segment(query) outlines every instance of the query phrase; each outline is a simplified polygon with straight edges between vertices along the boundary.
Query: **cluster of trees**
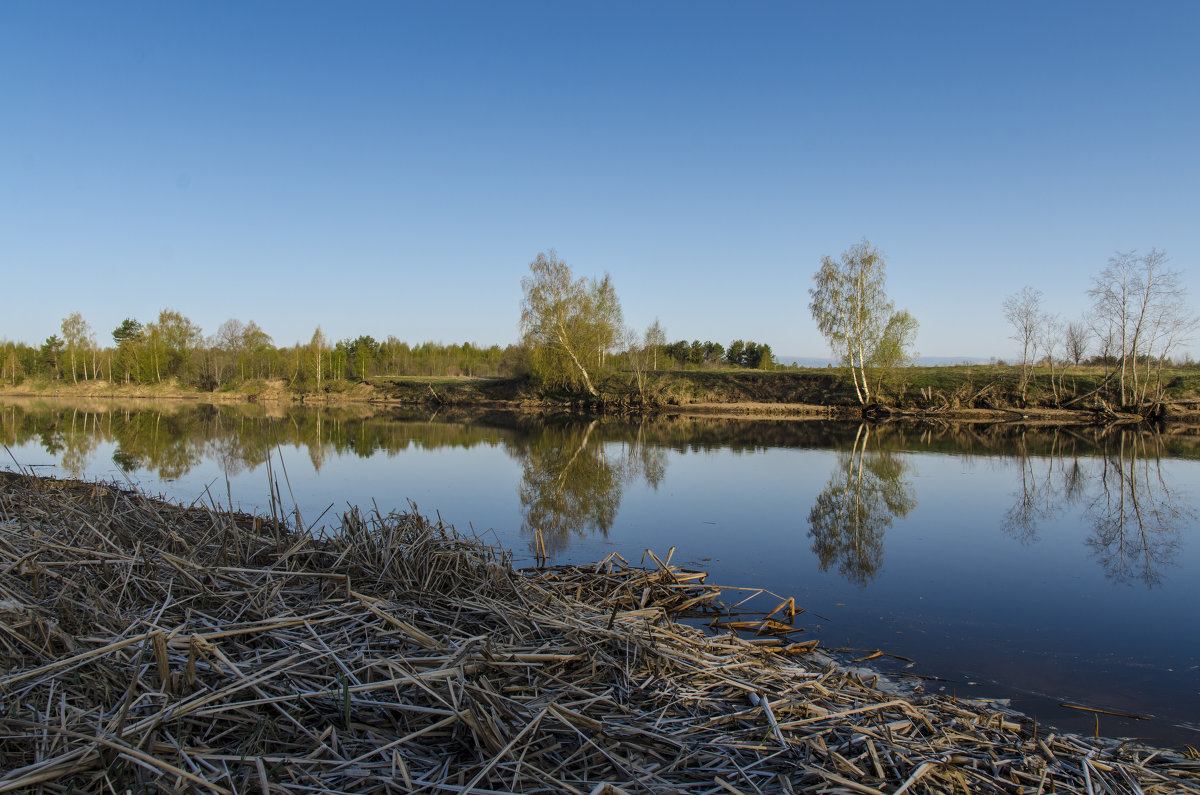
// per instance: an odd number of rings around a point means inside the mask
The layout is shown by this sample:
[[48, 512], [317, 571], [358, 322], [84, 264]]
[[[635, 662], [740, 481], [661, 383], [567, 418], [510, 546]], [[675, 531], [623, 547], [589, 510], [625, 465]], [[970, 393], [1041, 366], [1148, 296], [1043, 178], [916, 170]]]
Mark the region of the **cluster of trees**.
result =
[[1200, 325], [1200, 320], [1188, 307], [1181, 272], [1167, 269], [1167, 254], [1154, 248], [1143, 256], [1134, 251], [1116, 253], [1093, 280], [1087, 294], [1093, 302], [1086, 316], [1070, 322], [1043, 307], [1043, 292], [1029, 286], [1006, 298], [1003, 304], [1005, 316], [1013, 330], [1013, 338], [1021, 345], [1020, 394], [1025, 399], [1035, 363], [1049, 366], [1051, 393], [1059, 400], [1064, 376], [1070, 367], [1089, 360], [1104, 365], [1113, 384], [1109, 394], [1124, 407], [1159, 399], [1163, 389], [1163, 369], [1181, 344], [1190, 339]]
[[[736, 339], [727, 346], [708, 340], [669, 342], [657, 318], [641, 335], [624, 325], [622, 308], [610, 276], [578, 279], [553, 250], [537, 254], [522, 282], [519, 346], [425, 343], [413, 346], [392, 336], [381, 342], [367, 334], [330, 343], [318, 326], [309, 343], [279, 348], [257, 323], [229, 319], [210, 337], [181, 313], [166, 308], [149, 324], [128, 317], [111, 333], [112, 345], [102, 345], [79, 312], [64, 318], [60, 331], [36, 347], [10, 342], [0, 343], [0, 381], [15, 385], [26, 377], [144, 383], [175, 379], [187, 385], [213, 390], [253, 379], [283, 379], [296, 389], [320, 389], [332, 380], [411, 375], [515, 376], [528, 372], [545, 387], [599, 397], [596, 378], [616, 369], [632, 373], [635, 389], [645, 397], [654, 370], [670, 368], [731, 367], [772, 370], [777, 364], [769, 344]], [[1114, 397], [1124, 406], [1143, 403], [1161, 393], [1163, 368], [1173, 351], [1195, 332], [1200, 322], [1187, 308], [1180, 273], [1166, 268], [1166, 254], [1153, 249], [1146, 255], [1117, 253], [1088, 289], [1093, 307], [1086, 317], [1069, 323], [1043, 308], [1043, 293], [1029, 286], [1004, 300], [1004, 312], [1021, 347], [1020, 396], [1025, 399], [1035, 363], [1049, 364], [1051, 390], [1058, 399], [1067, 367], [1084, 362], [1092, 351], [1112, 372]], [[809, 293], [811, 315], [832, 350], [849, 369], [859, 402], [865, 405], [877, 400], [885, 376], [895, 368], [915, 362], [916, 319], [887, 298], [885, 258], [865, 239], [835, 258], [823, 256]]]
[[38, 347], [15, 342], [0, 343], [0, 381], [14, 386], [27, 378], [64, 380], [73, 383], [98, 379], [113, 383], [150, 384], [173, 379], [187, 386], [215, 390], [257, 379], [283, 379], [297, 389], [320, 388], [332, 380], [363, 379], [380, 375], [513, 375], [523, 368], [523, 354], [516, 346], [484, 348], [471, 343], [447, 344], [429, 342], [413, 345], [391, 336], [381, 342], [368, 335], [330, 343], [318, 327], [309, 344], [277, 347], [269, 334], [253, 321], [228, 320], [207, 338], [199, 326], [176, 310], [164, 309], [153, 323], [143, 323], [128, 317], [111, 332], [112, 344], [102, 344], [79, 312], [62, 319], [61, 334], [53, 334]]
[[665, 346], [662, 351], [665, 357], [679, 367], [723, 366], [724, 365], [754, 369], [773, 369], [776, 364], [774, 356], [768, 344], [738, 339], [731, 342], [728, 348], [716, 342], [695, 340], [690, 343], [683, 339]]
[[598, 398], [597, 374], [615, 368], [633, 373], [635, 387], [644, 397], [648, 373], [668, 364], [681, 368], [723, 364], [767, 370], [776, 364], [769, 345], [735, 339], [727, 349], [719, 343], [682, 340], [668, 344], [662, 324], [657, 319], [640, 335], [623, 325], [622, 307], [607, 272], [602, 279], [576, 278], [571, 269], [553, 250], [539, 253], [529, 267], [529, 273], [522, 281], [523, 295], [520, 325], [523, 347], [528, 351], [532, 375], [548, 387], [583, 392]]

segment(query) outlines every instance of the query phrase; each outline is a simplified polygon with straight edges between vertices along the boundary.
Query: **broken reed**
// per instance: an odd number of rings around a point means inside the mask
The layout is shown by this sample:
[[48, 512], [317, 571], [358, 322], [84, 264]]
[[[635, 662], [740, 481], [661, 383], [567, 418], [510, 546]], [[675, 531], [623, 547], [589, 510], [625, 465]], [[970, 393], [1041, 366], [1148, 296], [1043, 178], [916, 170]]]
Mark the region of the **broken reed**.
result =
[[[0, 475], [0, 791], [147, 790], [233, 792], [854, 792], [1163, 793], [1200, 792], [1200, 763], [1168, 752], [1071, 736], [1044, 735], [1014, 714], [940, 695], [907, 698], [883, 692], [849, 671], [772, 637], [710, 636], [668, 618], [673, 610], [725, 616], [720, 589], [656, 556], [645, 570], [614, 556], [594, 566], [515, 571], [507, 554], [411, 514], [366, 517], [352, 509], [332, 533], [319, 537], [241, 513], [167, 504], [115, 486]], [[796, 604], [784, 602], [768, 621], [795, 615]]]

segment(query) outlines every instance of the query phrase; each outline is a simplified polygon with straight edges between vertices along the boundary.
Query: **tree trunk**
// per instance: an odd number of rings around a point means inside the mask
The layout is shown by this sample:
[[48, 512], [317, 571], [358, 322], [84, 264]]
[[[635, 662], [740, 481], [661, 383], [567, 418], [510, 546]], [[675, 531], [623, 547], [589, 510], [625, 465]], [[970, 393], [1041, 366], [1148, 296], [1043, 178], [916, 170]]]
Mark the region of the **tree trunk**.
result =
[[567, 342], [566, 335], [560, 324], [556, 328], [558, 338], [560, 343], [579, 371], [583, 380], [587, 392], [593, 397], [598, 397], [598, 393], [593, 386], [586, 370]]

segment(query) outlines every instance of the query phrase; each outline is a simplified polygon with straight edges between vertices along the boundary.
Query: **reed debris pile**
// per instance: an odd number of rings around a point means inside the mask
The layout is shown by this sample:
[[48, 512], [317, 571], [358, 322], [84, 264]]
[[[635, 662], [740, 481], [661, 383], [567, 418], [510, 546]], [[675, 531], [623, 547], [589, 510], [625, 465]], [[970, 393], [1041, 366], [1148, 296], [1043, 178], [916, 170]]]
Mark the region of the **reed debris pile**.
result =
[[167, 504], [118, 487], [0, 474], [0, 790], [278, 792], [851, 792], [1200, 793], [1200, 764], [1166, 752], [1041, 733], [1011, 714], [942, 696], [901, 698], [789, 645], [712, 635], [672, 621], [667, 611], [716, 607], [717, 590], [664, 560], [645, 570], [612, 558], [597, 566], [518, 572], [507, 554], [414, 515], [345, 515], [338, 532], [318, 537], [251, 515]]

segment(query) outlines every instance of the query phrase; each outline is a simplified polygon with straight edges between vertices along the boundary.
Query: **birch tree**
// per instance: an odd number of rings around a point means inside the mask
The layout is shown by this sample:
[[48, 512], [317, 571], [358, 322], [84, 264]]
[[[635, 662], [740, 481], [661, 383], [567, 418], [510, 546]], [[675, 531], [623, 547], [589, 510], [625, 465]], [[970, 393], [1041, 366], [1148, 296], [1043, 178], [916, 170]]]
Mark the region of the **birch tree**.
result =
[[[880, 252], [867, 241], [863, 241], [844, 251], [838, 261], [828, 256], [822, 257], [820, 270], [814, 275], [814, 287], [809, 290], [811, 301], [809, 308], [818, 327], [833, 351], [850, 369], [858, 399], [864, 406], [872, 401], [867, 369], [879, 360], [884, 348], [900, 339], [900, 352], [911, 342], [916, 329], [916, 321], [907, 312], [893, 313], [894, 303], [886, 296], [886, 265]], [[886, 357], [895, 361], [894, 350]]]
[[1043, 312], [1041, 306], [1043, 292], [1027, 285], [1019, 292], [1007, 297], [1003, 303], [1004, 313], [1014, 332], [1012, 338], [1022, 346], [1020, 388], [1021, 401], [1025, 399], [1038, 347], [1039, 335], [1042, 325]]
[[1175, 347], [1189, 339], [1197, 327], [1197, 318], [1188, 308], [1180, 272], [1168, 270], [1166, 253], [1152, 248], [1146, 255], [1140, 256], [1134, 251], [1115, 253], [1099, 276], [1095, 277], [1089, 295], [1093, 301], [1093, 313], [1098, 329], [1111, 336], [1119, 361], [1119, 398], [1123, 407], [1145, 399], [1150, 385], [1150, 368], [1155, 365], [1160, 376], [1162, 365]]
[[598, 396], [586, 363], [595, 353], [598, 366], [604, 355], [618, 340], [621, 328], [621, 308], [608, 275], [601, 281], [575, 278], [569, 266], [552, 250], [538, 255], [530, 265], [530, 273], [522, 281], [523, 294], [520, 324], [523, 342], [529, 350], [534, 374], [548, 385], [581, 388], [594, 398]]
[[[76, 368], [77, 353], [85, 346], [91, 332], [89, 326], [79, 312], [74, 312], [62, 320], [61, 329], [66, 346], [70, 357], [71, 371], [73, 383], [77, 383]], [[85, 361], [85, 381], [86, 379], [86, 359]]]
[[651, 354], [651, 370], [657, 370], [657, 355], [660, 349], [667, 343], [665, 330], [656, 316], [654, 321], [646, 330], [644, 336], [644, 346]]
[[617, 344], [623, 330], [623, 312], [609, 274], [605, 273], [601, 281], [591, 280], [589, 284], [590, 311], [597, 352], [597, 367], [604, 367], [607, 355]]
[[316, 327], [309, 344], [310, 349], [313, 351], [315, 363], [316, 389], [319, 391], [321, 387], [322, 375], [322, 361], [323, 353], [327, 346], [327, 340], [320, 326]]

